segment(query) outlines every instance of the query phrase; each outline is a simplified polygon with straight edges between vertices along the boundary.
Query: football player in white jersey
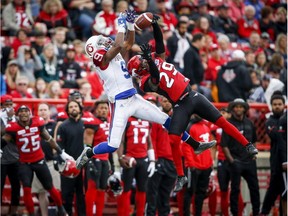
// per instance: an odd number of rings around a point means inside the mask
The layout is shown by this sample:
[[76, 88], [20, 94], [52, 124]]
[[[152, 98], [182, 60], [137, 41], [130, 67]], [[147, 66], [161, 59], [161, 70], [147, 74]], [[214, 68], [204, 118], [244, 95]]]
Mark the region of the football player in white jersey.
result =
[[[91, 157], [95, 154], [100, 154], [114, 152], [118, 148], [129, 117], [134, 116], [138, 118], [161, 124], [166, 128], [169, 128], [170, 121], [170, 117], [159, 109], [159, 108], [142, 98], [137, 92], [133, 85], [131, 76], [129, 74], [124, 60], [122, 55], [130, 49], [134, 43], [135, 33], [134, 27], [135, 13], [134, 11], [126, 11], [126, 14], [120, 14], [118, 18], [118, 32], [114, 41], [110, 38], [100, 35], [90, 37], [87, 41], [85, 47], [85, 51], [92, 59], [98, 73], [104, 84], [104, 90], [108, 97], [111, 114], [110, 129], [108, 141], [102, 143], [92, 148], [86, 147], [78, 158], [76, 163], [78, 169], [81, 169], [89, 159]], [[181, 139], [191, 145], [196, 142], [199, 143], [193, 139], [186, 133], [185, 133]], [[200, 143], [199, 148], [205, 150], [215, 145], [211, 142], [207, 143]], [[150, 160], [155, 160], [154, 152], [148, 156]], [[155, 16], [155, 22], [159, 19]]]

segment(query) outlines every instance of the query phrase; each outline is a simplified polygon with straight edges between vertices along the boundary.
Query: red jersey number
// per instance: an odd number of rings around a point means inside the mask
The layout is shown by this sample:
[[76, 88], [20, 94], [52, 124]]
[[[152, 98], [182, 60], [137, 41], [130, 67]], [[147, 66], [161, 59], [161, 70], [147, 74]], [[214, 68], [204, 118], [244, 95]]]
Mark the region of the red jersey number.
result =
[[168, 71], [166, 72], [160, 72], [159, 77], [160, 75], [160, 81], [163, 76], [164, 78], [166, 83], [166, 87], [169, 88], [171, 88], [174, 82], [174, 79], [167, 74], [167, 72], [170, 73], [171, 71], [173, 76], [174, 74], [174, 76], [178, 73], [177, 70], [175, 70], [174, 66], [172, 64], [165, 62], [163, 62], [161, 66], [161, 69], [165, 70], [163, 71]]
[[[149, 134], [149, 129], [147, 128], [135, 128], [137, 127], [133, 128], [133, 132], [134, 134], [133, 138], [134, 142], [132, 143], [137, 144], [146, 144], [147, 142], [147, 138]], [[139, 139], [140, 137], [140, 141]]]
[[[19, 138], [19, 142], [22, 143], [21, 146], [21, 151], [24, 153], [33, 152], [37, 151], [40, 147], [40, 138], [39, 134], [36, 134], [36, 135], [29, 137]], [[31, 143], [30, 147], [29, 144], [29, 143]]]

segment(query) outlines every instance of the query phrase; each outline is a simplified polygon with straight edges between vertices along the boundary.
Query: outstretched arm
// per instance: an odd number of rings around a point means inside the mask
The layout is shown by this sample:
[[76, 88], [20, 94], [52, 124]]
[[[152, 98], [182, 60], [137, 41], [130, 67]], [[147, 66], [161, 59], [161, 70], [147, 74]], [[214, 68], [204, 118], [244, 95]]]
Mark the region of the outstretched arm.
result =
[[118, 25], [118, 32], [117, 32], [115, 40], [112, 46], [107, 52], [104, 56], [102, 62], [102, 66], [104, 66], [108, 64], [117, 54], [121, 52], [121, 51], [124, 46], [124, 39], [126, 31], [126, 14], [125, 16], [122, 12], [117, 19]]
[[123, 56], [125, 55], [127, 51], [131, 49], [135, 41], [135, 32], [134, 23], [136, 16], [136, 12], [134, 11], [129, 10], [127, 11], [126, 9], [126, 23], [128, 31], [126, 37], [125, 41], [124, 42], [124, 46], [121, 51], [121, 55]]
[[159, 16], [155, 15], [153, 15], [153, 19], [152, 23], [154, 39], [155, 39], [156, 49], [156, 55], [163, 59], [164, 61], [165, 57], [165, 48], [163, 39], [163, 35], [161, 30], [160, 27], [157, 22], [160, 18]]

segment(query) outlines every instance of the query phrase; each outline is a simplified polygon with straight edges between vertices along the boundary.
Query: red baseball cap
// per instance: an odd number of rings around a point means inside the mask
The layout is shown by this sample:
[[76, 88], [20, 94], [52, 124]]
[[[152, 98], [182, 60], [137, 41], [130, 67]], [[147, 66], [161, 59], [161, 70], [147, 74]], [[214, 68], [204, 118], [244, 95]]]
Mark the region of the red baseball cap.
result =
[[5, 103], [6, 102], [13, 102], [13, 97], [11, 95], [5, 94], [7, 95], [2, 95], [1, 98], [1, 104]]

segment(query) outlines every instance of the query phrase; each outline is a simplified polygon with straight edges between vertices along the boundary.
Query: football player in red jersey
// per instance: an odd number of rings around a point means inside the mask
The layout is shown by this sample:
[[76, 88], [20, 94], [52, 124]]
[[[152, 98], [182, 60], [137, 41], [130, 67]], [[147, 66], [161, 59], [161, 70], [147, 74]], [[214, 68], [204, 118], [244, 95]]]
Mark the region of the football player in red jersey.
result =
[[[96, 216], [102, 216], [104, 207], [105, 197], [105, 191], [107, 187], [107, 182], [109, 175], [109, 161], [108, 163], [109, 153], [99, 154], [95, 155], [91, 158], [87, 164], [86, 173], [87, 181], [87, 190], [85, 195], [86, 209], [86, 215], [88, 216], [93, 215], [93, 205], [96, 204]], [[96, 146], [98, 144], [102, 142], [107, 141], [109, 132], [109, 124], [108, 120], [109, 108], [108, 101], [95, 101], [95, 109], [94, 111], [96, 128], [94, 131], [88, 130], [91, 134], [92, 132], [94, 137], [92, 146]]]
[[[244, 145], [250, 155], [256, 155], [258, 151], [237, 129], [224, 118], [213, 104], [201, 94], [192, 90], [189, 84], [189, 79], [185, 77], [179, 72], [175, 68], [172, 64], [165, 62], [165, 50], [162, 33], [157, 21], [158, 17], [154, 15], [152, 24], [154, 36], [156, 43], [156, 52], [151, 54], [151, 46], [145, 44], [140, 46], [142, 52], [141, 56], [137, 55], [131, 58], [128, 63], [128, 70], [131, 75], [141, 78], [140, 88], [146, 92], [154, 91], [168, 98], [174, 106], [173, 110], [173, 114], [169, 128], [170, 140], [173, 156], [178, 176], [174, 190], [175, 192], [180, 191], [185, 183], [187, 183], [187, 179], [184, 174], [180, 153], [181, 134], [185, 131], [191, 115], [194, 113], [222, 128], [228, 134]], [[194, 150], [198, 147], [199, 143], [194, 143]]]
[[18, 148], [20, 165], [19, 168], [19, 177], [23, 186], [24, 194], [24, 202], [29, 215], [34, 215], [34, 205], [31, 191], [31, 187], [33, 176], [33, 172], [35, 172], [43, 187], [47, 190], [58, 207], [58, 214], [61, 215], [68, 215], [67, 214], [63, 206], [60, 192], [53, 186], [52, 178], [49, 170], [44, 158], [44, 154], [40, 142], [42, 138], [48, 142], [52, 148], [56, 150], [63, 160], [69, 159], [73, 158], [63, 151], [61, 149], [46, 129], [44, 120], [39, 117], [31, 117], [30, 109], [27, 106], [23, 105], [17, 109], [16, 115], [19, 119], [15, 122], [10, 122], [7, 126], [5, 135], [1, 138], [2, 146], [11, 140], [14, 139]]
[[[125, 216], [129, 216], [130, 210], [130, 198], [133, 179], [134, 177], [136, 180], [136, 193], [135, 197], [136, 209], [136, 216], [140, 216], [144, 215], [145, 203], [146, 199], [147, 181], [149, 177], [153, 176], [155, 169], [155, 157], [154, 150], [152, 144], [150, 135], [151, 125], [148, 121], [135, 118], [136, 117], [130, 117], [128, 120], [127, 125], [122, 138], [121, 144], [118, 150], [119, 161], [121, 166], [123, 167], [122, 178], [124, 184], [124, 188], [123, 192], [117, 199], [117, 203], [118, 215]], [[128, 166], [128, 165], [124, 160], [124, 155], [127, 156], [132, 157], [136, 159], [136, 166], [132, 165]]]
[[[177, 176], [170, 145], [168, 131], [160, 124], [152, 123], [151, 137], [155, 153], [156, 161], [156, 165], [157, 169], [152, 177], [148, 179], [147, 188], [147, 194], [145, 214], [147, 216], [155, 216], [157, 211], [159, 215], [164, 216], [168, 216], [170, 212], [170, 194], [173, 189], [174, 184]], [[172, 112], [172, 105], [166, 97], [161, 97], [160, 103], [162, 108], [162, 111], [169, 115], [169, 117]], [[151, 94], [147, 94], [143, 97], [152, 103], [156, 104], [157, 100], [156, 96]]]

